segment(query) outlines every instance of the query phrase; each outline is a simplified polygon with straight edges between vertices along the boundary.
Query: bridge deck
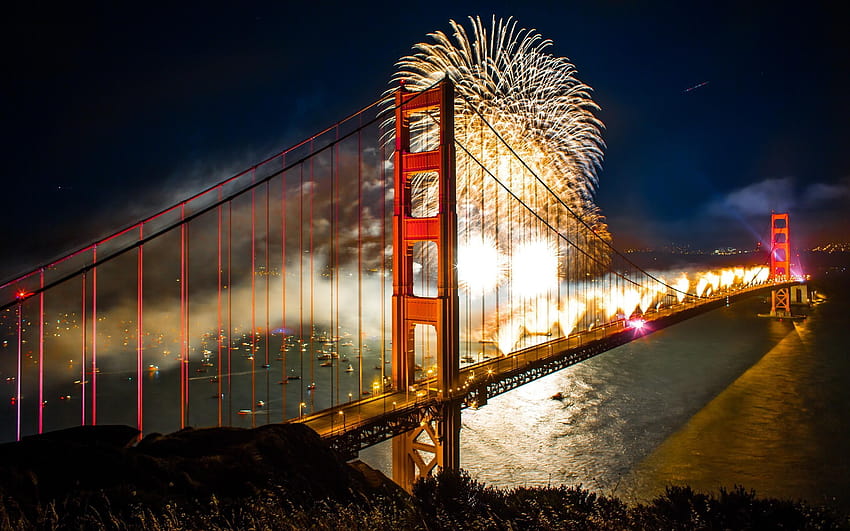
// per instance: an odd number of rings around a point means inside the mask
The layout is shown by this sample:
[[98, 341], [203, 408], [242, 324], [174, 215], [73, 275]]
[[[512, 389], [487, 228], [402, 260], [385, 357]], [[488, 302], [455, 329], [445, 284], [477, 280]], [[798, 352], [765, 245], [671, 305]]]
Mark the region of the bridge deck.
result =
[[[769, 284], [718, 294], [713, 298], [683, 303], [644, 314], [646, 324], [642, 330], [630, 328], [623, 319], [598, 328], [580, 332], [462, 368], [460, 372], [460, 388], [442, 394], [444, 400], [460, 401], [463, 407], [479, 407], [492, 397], [577, 363], [655, 331], [730, 303], [768, 291], [792, 285], [794, 281], [778, 284]], [[407, 431], [417, 426], [438, 403], [438, 392], [433, 379], [418, 381], [412, 390], [385, 393], [325, 410], [294, 420], [305, 423], [320, 434], [329, 444], [348, 457], [353, 458], [362, 449]]]

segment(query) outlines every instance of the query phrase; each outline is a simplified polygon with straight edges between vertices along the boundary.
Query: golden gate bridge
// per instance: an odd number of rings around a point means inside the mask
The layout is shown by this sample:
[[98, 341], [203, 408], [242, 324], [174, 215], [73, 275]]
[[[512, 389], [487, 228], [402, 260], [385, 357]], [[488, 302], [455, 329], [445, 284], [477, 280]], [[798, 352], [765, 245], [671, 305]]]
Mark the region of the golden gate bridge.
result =
[[[329, 444], [351, 459], [364, 447], [392, 438], [394, 478], [405, 487], [438, 467], [459, 467], [460, 411], [486, 405], [489, 398], [685, 319], [756, 294], [772, 293], [772, 315], [790, 317], [792, 279], [788, 214], [772, 215], [769, 265], [663, 276], [643, 269], [619, 252], [545, 183], [491, 123], [444, 80], [416, 93], [401, 88], [302, 142], [163, 211], [0, 286], [0, 371], [7, 387], [0, 413], [0, 438], [7, 440], [78, 425], [128, 424], [143, 434], [206, 426], [253, 426], [276, 422], [303, 422], [317, 431]], [[454, 116], [464, 114], [465, 138], [476, 137], [474, 145], [458, 140]]]

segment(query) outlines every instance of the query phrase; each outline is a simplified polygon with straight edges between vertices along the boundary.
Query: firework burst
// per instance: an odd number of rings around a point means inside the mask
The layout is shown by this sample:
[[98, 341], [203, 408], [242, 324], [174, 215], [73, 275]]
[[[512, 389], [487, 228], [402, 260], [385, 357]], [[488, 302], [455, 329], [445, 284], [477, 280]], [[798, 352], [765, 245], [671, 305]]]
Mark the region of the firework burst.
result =
[[[601, 270], [608, 263], [606, 242], [610, 238], [604, 220], [592, 199], [603, 155], [602, 124], [593, 114], [599, 109], [590, 96], [591, 88], [577, 79], [575, 66], [567, 59], [546, 52], [552, 43], [534, 30], [520, 29], [514, 19], [492, 19], [489, 29], [479, 18], [470, 17], [471, 31], [451, 20], [452, 37], [440, 31], [429, 34], [431, 41], [414, 45], [415, 54], [401, 58], [393, 82], [413, 91], [424, 90], [447, 75], [455, 83], [455, 135], [459, 146], [457, 163], [460, 242], [483, 237], [495, 242], [500, 252], [511, 256], [516, 250], [503, 236], [521, 234], [530, 238], [552, 238], [552, 228], [592, 257], [579, 267], [559, 268], [562, 278]], [[419, 150], [435, 148], [437, 139], [433, 122], [426, 117], [417, 124], [411, 123], [412, 130], [418, 129]], [[507, 207], [496, 199], [504, 193], [497, 179], [510, 190], [509, 194], [529, 207]], [[569, 248], [558, 252], [562, 260], [571, 256]]]

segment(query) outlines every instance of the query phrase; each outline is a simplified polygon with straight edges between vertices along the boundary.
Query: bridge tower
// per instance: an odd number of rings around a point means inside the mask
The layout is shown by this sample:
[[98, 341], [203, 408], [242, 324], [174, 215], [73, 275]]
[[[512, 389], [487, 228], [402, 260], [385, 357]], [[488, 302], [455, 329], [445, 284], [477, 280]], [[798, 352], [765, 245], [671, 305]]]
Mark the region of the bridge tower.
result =
[[[773, 281], [786, 281], [791, 279], [790, 268], [790, 248], [789, 217], [788, 213], [777, 214], [772, 212], [771, 217], [770, 268], [769, 279]], [[790, 305], [790, 298], [789, 287], [772, 291], [772, 303], [770, 315], [776, 317], [791, 316]]]
[[[438, 404], [418, 428], [393, 438], [393, 475], [396, 482], [410, 491], [417, 478], [427, 476], [436, 467], [459, 468], [460, 404], [452, 399], [452, 390], [457, 388], [459, 368], [457, 257], [457, 231], [454, 129], [454, 90], [452, 82], [447, 78], [436, 87], [423, 92], [408, 92], [402, 86], [396, 94], [394, 173], [393, 268], [393, 330], [392, 334], [393, 382], [397, 390], [411, 389], [415, 382], [416, 343], [414, 331], [416, 326], [434, 327], [437, 340], [437, 380], [428, 386], [428, 397], [437, 396]], [[437, 249], [437, 297], [414, 295], [414, 246], [418, 242]], [[427, 212], [427, 217], [415, 217], [413, 205], [413, 181], [437, 183], [438, 201], [436, 212]], [[439, 131], [438, 144], [424, 142], [416, 136], [435, 130]]]

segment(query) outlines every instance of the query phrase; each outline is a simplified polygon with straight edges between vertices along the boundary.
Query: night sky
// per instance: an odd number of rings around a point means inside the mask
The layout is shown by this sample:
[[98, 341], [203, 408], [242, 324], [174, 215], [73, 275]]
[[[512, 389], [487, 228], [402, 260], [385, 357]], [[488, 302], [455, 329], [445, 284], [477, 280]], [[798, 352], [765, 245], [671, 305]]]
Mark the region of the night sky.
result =
[[465, 20], [467, 15], [517, 17], [521, 27], [532, 27], [555, 42], [549, 52], [572, 59], [582, 81], [593, 87], [607, 146], [597, 197], [618, 247], [666, 245], [673, 242], [700, 247], [751, 247], [766, 230], [770, 210], [791, 211], [793, 236], [802, 249], [827, 241], [850, 241], [850, 134], [850, 32], [839, 10], [814, 3], [773, 2], [755, 6], [734, 3], [560, 2], [555, 3], [443, 2], [373, 4], [350, 2], [344, 7], [316, 0], [295, 7], [282, 2], [244, 2], [238, 7], [154, 7], [138, 4], [51, 7], [48, 3], [5, 11], [2, 24], [4, 59], [2, 91], [3, 223], [0, 238], [0, 280], [91, 242], [225, 178], [327, 126], [377, 98], [387, 88], [396, 60], [433, 30], [449, 31], [448, 19]]

